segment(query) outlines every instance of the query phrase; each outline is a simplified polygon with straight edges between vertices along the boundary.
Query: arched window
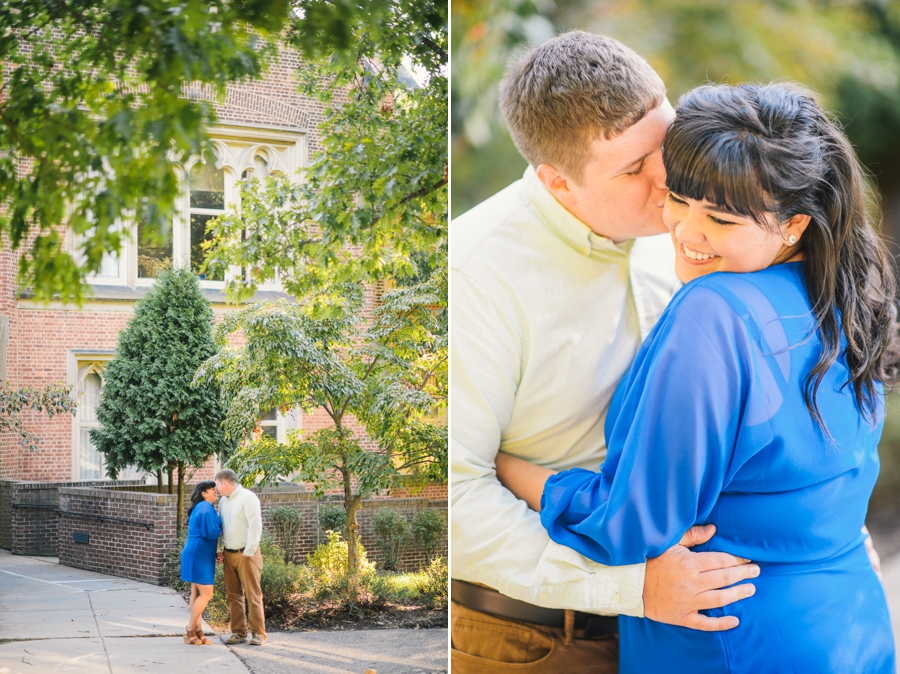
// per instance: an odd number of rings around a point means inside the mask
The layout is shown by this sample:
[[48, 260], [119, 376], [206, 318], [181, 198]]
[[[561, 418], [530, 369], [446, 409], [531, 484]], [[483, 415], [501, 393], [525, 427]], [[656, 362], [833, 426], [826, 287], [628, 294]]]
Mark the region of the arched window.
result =
[[225, 273], [211, 274], [199, 274], [205, 253], [200, 245], [211, 238], [205, 231], [209, 221], [225, 213], [225, 176], [222, 168], [216, 168], [216, 156], [207, 150], [201, 161], [197, 162], [191, 170], [189, 183], [190, 195], [189, 211], [190, 221], [190, 265], [192, 270], [200, 275], [200, 279], [223, 281]]
[[[95, 447], [90, 437], [90, 431], [100, 425], [97, 416], [97, 409], [100, 403], [103, 385], [102, 371], [106, 361], [78, 362], [77, 380], [75, 388], [77, 407], [75, 420], [76, 426], [76, 446], [74, 456], [74, 480], [101, 480], [107, 478], [103, 457]], [[119, 471], [118, 479], [134, 479], [142, 477], [143, 473], [135, 466]]]

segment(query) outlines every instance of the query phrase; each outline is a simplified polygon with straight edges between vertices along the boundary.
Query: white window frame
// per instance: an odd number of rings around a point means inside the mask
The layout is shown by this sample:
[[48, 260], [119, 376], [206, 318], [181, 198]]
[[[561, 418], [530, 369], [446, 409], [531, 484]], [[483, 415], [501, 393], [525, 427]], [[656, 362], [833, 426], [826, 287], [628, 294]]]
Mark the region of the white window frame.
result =
[[301, 407], [296, 407], [283, 414], [280, 410], [276, 410], [276, 420], [259, 420], [258, 423], [260, 427], [266, 426], [275, 428], [277, 442], [282, 444], [286, 442], [288, 432], [302, 429], [302, 417], [303, 413]]
[[[297, 169], [308, 164], [308, 140], [306, 131], [259, 125], [221, 125], [210, 128], [211, 148], [216, 157], [216, 167], [224, 170], [226, 210], [239, 204], [241, 176], [243, 171], [255, 171], [255, 156], [264, 154], [270, 174], [280, 172], [298, 181]], [[176, 213], [172, 225], [172, 250], [173, 265], [177, 268], [190, 267], [190, 198], [188, 181], [191, 169], [201, 157], [192, 157], [185, 165], [174, 164], [182, 190], [176, 199]], [[119, 257], [119, 274], [115, 277], [90, 276], [86, 281], [95, 285], [118, 285], [136, 288], [153, 286], [154, 278], [138, 278], [137, 260], [139, 243], [136, 223], [131, 223]], [[233, 266], [226, 272], [225, 281], [200, 280], [201, 288], [224, 289], [226, 282], [240, 275], [241, 269]], [[264, 291], [279, 291], [283, 289], [277, 275], [274, 280], [257, 287]], [[71, 251], [78, 251], [78, 237], [69, 236]]]
[[[71, 386], [76, 405], [80, 403], [80, 398], [83, 393], [82, 385], [86, 377], [92, 373], [96, 373], [104, 383], [103, 371], [107, 363], [115, 357], [115, 352], [106, 350], [80, 350], [78, 351], [69, 351], [68, 364], [68, 382]], [[86, 479], [81, 477], [81, 432], [85, 427], [94, 428], [99, 427], [99, 423], [83, 423], [80, 404], [72, 421], [72, 479], [77, 482]], [[135, 469], [120, 470], [119, 479], [145, 479], [147, 478]], [[102, 454], [99, 480], [109, 480], [105, 473]]]

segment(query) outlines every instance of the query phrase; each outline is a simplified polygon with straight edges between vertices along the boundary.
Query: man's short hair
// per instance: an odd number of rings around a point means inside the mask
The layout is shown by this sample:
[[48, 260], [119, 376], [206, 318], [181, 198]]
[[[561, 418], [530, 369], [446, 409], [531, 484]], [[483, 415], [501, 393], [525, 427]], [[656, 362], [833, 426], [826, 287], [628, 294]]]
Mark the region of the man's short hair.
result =
[[236, 474], [233, 470], [229, 469], [222, 469], [216, 473], [215, 477], [215, 481], [219, 481], [224, 480], [235, 484], [238, 482]]
[[527, 52], [509, 67], [500, 87], [500, 106], [513, 139], [522, 156], [535, 168], [548, 163], [579, 182], [588, 159], [591, 143], [601, 137], [609, 139], [622, 133], [665, 101], [666, 91], [661, 78], [645, 60], [632, 50], [610, 37], [573, 30], [558, 36]]

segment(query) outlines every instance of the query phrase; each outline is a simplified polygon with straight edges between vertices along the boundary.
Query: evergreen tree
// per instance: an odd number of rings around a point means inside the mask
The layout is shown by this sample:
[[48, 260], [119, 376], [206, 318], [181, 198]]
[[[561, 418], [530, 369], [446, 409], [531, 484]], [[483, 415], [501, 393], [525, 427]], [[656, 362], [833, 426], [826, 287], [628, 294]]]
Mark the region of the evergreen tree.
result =
[[115, 358], [105, 368], [105, 383], [97, 412], [100, 428], [91, 431], [92, 442], [104, 456], [109, 477], [115, 478], [119, 470], [133, 464], [145, 471], [157, 474], [161, 492], [163, 470], [169, 474], [169, 493], [172, 493], [172, 473], [178, 471], [178, 526], [180, 531], [182, 520], [185, 466], [201, 466], [212, 454], [225, 452], [228, 447], [222, 425], [225, 413], [220, 401], [219, 389], [214, 382], [193, 387], [190, 383], [200, 365], [217, 352], [213, 337], [213, 314], [208, 301], [203, 297], [196, 276], [186, 269], [162, 273], [152, 288], [135, 306], [135, 315], [120, 334]]

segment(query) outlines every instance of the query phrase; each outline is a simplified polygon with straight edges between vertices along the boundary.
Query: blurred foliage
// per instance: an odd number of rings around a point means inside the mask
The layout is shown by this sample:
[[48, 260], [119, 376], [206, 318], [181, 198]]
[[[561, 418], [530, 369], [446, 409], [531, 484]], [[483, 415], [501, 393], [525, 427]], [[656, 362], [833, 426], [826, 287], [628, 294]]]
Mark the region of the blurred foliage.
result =
[[301, 531], [304, 518], [296, 508], [285, 505], [273, 508], [266, 513], [268, 519], [274, 528], [276, 541], [284, 551], [284, 558], [286, 562], [292, 561], [293, 557]]
[[318, 527], [324, 532], [335, 531], [345, 536], [347, 531], [347, 517], [345, 508], [338, 505], [320, 504], [317, 514]]
[[425, 553], [426, 563], [430, 565], [436, 558], [436, 554], [445, 538], [448, 526], [446, 513], [436, 508], [428, 508], [415, 513], [411, 525], [414, 538], [417, 544]]
[[458, 215], [520, 176], [526, 162], [517, 157], [497, 111], [496, 89], [507, 60], [519, 50], [539, 43], [558, 32], [576, 28], [611, 35], [636, 50], [650, 62], [666, 82], [673, 102], [686, 90], [709, 81], [720, 82], [791, 80], [803, 83], [822, 94], [825, 105], [844, 119], [849, 136], [882, 183], [895, 180], [885, 158], [896, 156], [900, 142], [900, 3], [896, 0], [781, 0], [769, 2], [738, 0], [597, 0], [593, 2], [509, 0], [453, 0], [453, 109], [452, 132], [453, 191], [452, 214]]
[[900, 393], [894, 393], [888, 395], [886, 403], [887, 412], [881, 441], [879, 447], [879, 452], [881, 463], [879, 478], [870, 502], [870, 506], [872, 510], [894, 509], [900, 506], [898, 502], [900, 495]]

